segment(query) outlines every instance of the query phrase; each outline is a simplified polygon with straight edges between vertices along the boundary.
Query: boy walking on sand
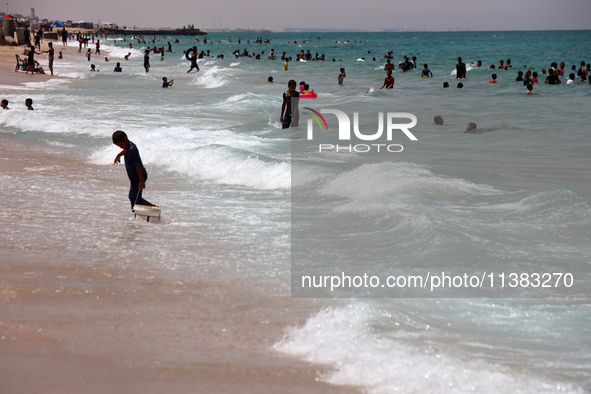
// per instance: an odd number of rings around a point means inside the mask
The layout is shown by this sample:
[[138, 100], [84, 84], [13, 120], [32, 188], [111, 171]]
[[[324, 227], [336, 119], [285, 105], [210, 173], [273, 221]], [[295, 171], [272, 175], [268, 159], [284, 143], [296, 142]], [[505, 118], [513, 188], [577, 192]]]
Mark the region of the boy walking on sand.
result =
[[115, 157], [114, 164], [119, 164], [121, 156], [124, 156], [126, 171], [131, 183], [129, 194], [129, 199], [133, 210], [134, 205], [138, 204], [140, 205], [157, 206], [147, 201], [142, 198], [142, 190], [145, 189], [145, 183], [148, 175], [140, 157], [139, 152], [136, 145], [129, 140], [125, 132], [121, 131], [115, 131], [112, 136], [112, 142], [123, 150]]

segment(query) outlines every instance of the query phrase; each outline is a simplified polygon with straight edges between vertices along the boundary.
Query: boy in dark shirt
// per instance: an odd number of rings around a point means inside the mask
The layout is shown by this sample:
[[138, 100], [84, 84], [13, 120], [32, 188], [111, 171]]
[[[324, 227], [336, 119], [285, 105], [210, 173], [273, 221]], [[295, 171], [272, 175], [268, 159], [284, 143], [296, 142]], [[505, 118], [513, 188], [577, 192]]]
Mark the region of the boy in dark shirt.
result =
[[139, 205], [156, 206], [142, 198], [142, 190], [145, 189], [145, 183], [148, 175], [140, 157], [139, 152], [135, 144], [131, 142], [123, 131], [115, 131], [112, 136], [112, 142], [123, 150], [115, 157], [114, 164], [119, 164], [121, 156], [124, 156], [126, 171], [131, 183], [129, 194], [129, 199], [133, 210], [134, 205], [139, 204]]
[[298, 127], [298, 112], [299, 94], [296, 90], [296, 81], [291, 79], [288, 83], [288, 91], [283, 94], [283, 101], [281, 111], [280, 121], [282, 124], [282, 130], [291, 127]]

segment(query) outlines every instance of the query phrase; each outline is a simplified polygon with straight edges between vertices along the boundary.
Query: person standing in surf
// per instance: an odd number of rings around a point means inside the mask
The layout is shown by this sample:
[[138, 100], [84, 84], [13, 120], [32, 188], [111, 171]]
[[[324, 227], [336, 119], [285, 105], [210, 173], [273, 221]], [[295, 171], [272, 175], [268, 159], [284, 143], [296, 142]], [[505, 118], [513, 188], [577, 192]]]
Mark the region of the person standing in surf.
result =
[[53, 75], [53, 69], [54, 53], [54, 49], [51, 41], [50, 43], [49, 41], [48, 46], [49, 47], [47, 51], [43, 51], [43, 53], [48, 53], [48, 59], [49, 67], [52, 77]]
[[115, 157], [114, 164], [119, 164], [122, 155], [124, 158], [127, 174], [131, 183], [129, 194], [128, 196], [131, 203], [132, 211], [135, 204], [150, 206], [157, 206], [142, 198], [142, 190], [146, 187], [145, 185], [148, 175], [146, 170], [143, 164], [136, 145], [129, 140], [125, 132], [118, 130], [113, 133], [112, 138], [113, 143], [123, 150]]
[[462, 62], [462, 58], [460, 57], [457, 58], [458, 62], [456, 66], [456, 79], [462, 79], [466, 78], [466, 65]]
[[191, 66], [187, 73], [190, 73], [194, 68], [198, 71], [200, 71], [197, 62], [198, 57], [197, 50], [197, 46], [193, 46], [192, 50], [188, 50], [185, 54], [186, 58], [191, 61]]
[[298, 127], [298, 114], [299, 94], [296, 90], [296, 81], [291, 79], [288, 83], [288, 91], [283, 93], [283, 101], [281, 109], [280, 121], [282, 124], [282, 130], [291, 127]]
[[346, 77], [345, 68], [340, 68], [340, 73], [338, 77], [338, 85], [343, 85], [344, 79]]
[[149, 49], [145, 50], [144, 59], [144, 64], [145, 72], [148, 73], [150, 68], [150, 62], [149, 53]]

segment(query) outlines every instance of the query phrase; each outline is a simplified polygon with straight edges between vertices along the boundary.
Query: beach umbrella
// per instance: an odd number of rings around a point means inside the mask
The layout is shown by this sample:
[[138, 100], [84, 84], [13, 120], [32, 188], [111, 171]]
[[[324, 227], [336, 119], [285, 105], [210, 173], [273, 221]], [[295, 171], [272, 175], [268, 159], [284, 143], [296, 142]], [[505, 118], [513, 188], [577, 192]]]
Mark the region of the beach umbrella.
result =
[[51, 25], [59, 27], [64, 27], [63, 23], [60, 22], [60, 21], [56, 21]]
[[6, 14], [2, 17], [5, 19], [11, 19], [11, 16], [7, 14]]

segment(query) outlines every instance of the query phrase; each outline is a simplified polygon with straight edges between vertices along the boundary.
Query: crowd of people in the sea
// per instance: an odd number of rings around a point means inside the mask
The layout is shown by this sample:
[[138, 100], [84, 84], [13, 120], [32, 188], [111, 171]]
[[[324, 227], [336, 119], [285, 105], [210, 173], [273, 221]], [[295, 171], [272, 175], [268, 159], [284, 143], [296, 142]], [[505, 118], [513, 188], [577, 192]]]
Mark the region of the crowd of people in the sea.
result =
[[[552, 61], [548, 69], [542, 68], [539, 73], [532, 67], [523, 66], [523, 70], [518, 70], [514, 80], [523, 84], [527, 90], [527, 94], [538, 94], [534, 91], [534, 86], [541, 82], [552, 85], [562, 84], [571, 85], [591, 84], [589, 77], [590, 64], [582, 60], [579, 66], [573, 64], [569, 71], [565, 61], [559, 63]], [[386, 61], [380, 68], [386, 73], [381, 89], [393, 89], [395, 85], [394, 72], [410, 73], [420, 70], [419, 75], [423, 78], [433, 78], [433, 73], [425, 62], [420, 69], [417, 55], [400, 53], [401, 61], [394, 65], [394, 51], [388, 51], [377, 59], [374, 55], [370, 61], [377, 62]], [[25, 40], [28, 51], [27, 57], [21, 60], [20, 68], [26, 72], [46, 74], [44, 70], [34, 56], [48, 53], [48, 67], [52, 76], [55, 53], [52, 42], [48, 43], [49, 49], [41, 52], [42, 31], [30, 32], [27, 27], [25, 31]], [[301, 49], [292, 57], [284, 51], [279, 57], [272, 48], [267, 56], [265, 50], [249, 51], [245, 46], [242, 50], [238, 49], [233, 50], [232, 55], [237, 58], [246, 57], [255, 60], [267, 59], [272, 61], [280, 59], [283, 63], [283, 71], [289, 71], [289, 62], [294, 60], [303, 62], [328, 60], [325, 54], [314, 53], [309, 49]], [[170, 40], [163, 47], [155, 35], [147, 40], [142, 36], [128, 38], [124, 36], [121, 40], [129, 43], [129, 47], [133, 49], [133, 42], [143, 45], [148, 42], [155, 45], [145, 48], [143, 59], [144, 70], [147, 74], [150, 70], [150, 54], [159, 54], [162, 62], [165, 52], [173, 52]], [[85, 55], [90, 63], [93, 54], [100, 55], [100, 46], [103, 35], [98, 36], [79, 33], [68, 33], [64, 28], [61, 32], [63, 46], [67, 46], [68, 40], [78, 41], [78, 53], [92, 43], [95, 47], [94, 54], [89, 47]], [[196, 45], [184, 52], [186, 59], [190, 61], [189, 73], [194, 70], [199, 71], [197, 60], [207, 58], [224, 59], [224, 54], [213, 55], [209, 49], [198, 51]], [[465, 87], [469, 70], [484, 67], [481, 59], [467, 66], [459, 56], [455, 68], [456, 87], [460, 89]], [[511, 59], [501, 59], [498, 65], [492, 64], [487, 68], [494, 71], [488, 84], [499, 84], [499, 73], [507, 72], [515, 68]], [[346, 75], [344, 68], [340, 68], [337, 83], [342, 86]], [[271, 44], [271, 39], [258, 37], [252, 44]], [[311, 42], [288, 41], [287, 44], [304, 45]], [[124, 72], [120, 62], [112, 72]], [[163, 87], [172, 86], [172, 81], [163, 80]], [[203, 45], [214, 43], [204, 37], [202, 41]], [[130, 52], [123, 57], [127, 62], [132, 56]], [[450, 88], [450, 83], [445, 81], [442, 88]], [[99, 71], [93, 63], [89, 71]], [[242, 46], [243, 39], [238, 36], [237, 43]], [[365, 62], [367, 58], [361, 57], [357, 61]], [[64, 56], [60, 50], [58, 60]], [[201, 43], [200, 39], [196, 38], [195, 43]], [[245, 44], [251, 44], [251, 40], [246, 40]], [[180, 40], [176, 39], [173, 43], [178, 44]], [[31, 34], [35, 39], [31, 43]], [[228, 43], [235, 42], [229, 38]], [[332, 57], [333, 63], [338, 60]], [[268, 79], [272, 83], [272, 76]], [[7, 105], [1, 108], [8, 109]], [[109, 61], [107, 56], [104, 61]]]

